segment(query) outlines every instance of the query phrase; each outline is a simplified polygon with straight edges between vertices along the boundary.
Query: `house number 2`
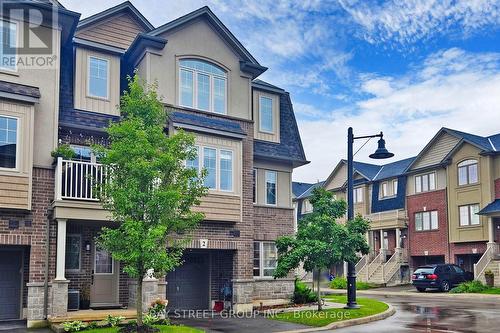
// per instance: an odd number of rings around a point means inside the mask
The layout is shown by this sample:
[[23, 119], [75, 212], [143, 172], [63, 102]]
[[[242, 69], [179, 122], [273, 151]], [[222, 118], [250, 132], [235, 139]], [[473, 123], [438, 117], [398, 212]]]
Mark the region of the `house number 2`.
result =
[[208, 246], [208, 239], [200, 239], [200, 248], [207, 248]]

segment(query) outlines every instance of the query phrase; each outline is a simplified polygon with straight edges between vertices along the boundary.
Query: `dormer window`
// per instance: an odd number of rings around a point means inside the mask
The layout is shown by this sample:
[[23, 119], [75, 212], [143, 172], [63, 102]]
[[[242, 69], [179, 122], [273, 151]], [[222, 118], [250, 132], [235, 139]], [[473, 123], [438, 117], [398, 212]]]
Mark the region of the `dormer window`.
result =
[[274, 129], [273, 122], [273, 100], [270, 98], [264, 96], [260, 96], [259, 101], [259, 125], [260, 131], [264, 132], [273, 133]]
[[226, 109], [227, 73], [220, 67], [205, 61], [194, 59], [182, 59], [179, 63], [179, 97], [180, 105], [183, 106], [222, 114], [226, 114]]
[[88, 97], [94, 97], [104, 99], [108, 99], [109, 95], [109, 60], [90, 56], [88, 64]]
[[470, 159], [471, 160], [466, 160], [459, 163], [458, 164], [458, 181], [459, 185], [464, 185], [477, 183], [478, 181], [478, 163], [476, 160]]

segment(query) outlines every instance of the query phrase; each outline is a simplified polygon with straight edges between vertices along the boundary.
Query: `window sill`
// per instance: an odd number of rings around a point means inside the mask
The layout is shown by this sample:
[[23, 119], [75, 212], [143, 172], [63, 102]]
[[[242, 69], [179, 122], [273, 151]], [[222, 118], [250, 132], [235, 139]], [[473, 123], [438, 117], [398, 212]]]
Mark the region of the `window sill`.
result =
[[459, 190], [460, 189], [464, 189], [472, 187], [476, 187], [480, 186], [480, 182], [475, 182], [477, 183], [465, 184], [461, 185], [457, 185], [455, 189]]
[[12, 70], [4, 69], [0, 68], [0, 74], [3, 74], [13, 76], [19, 77], [20, 75], [17, 69], [16, 70]]
[[98, 100], [101, 101], [106, 102], [110, 102], [110, 101], [109, 97], [101, 97], [97, 96], [87, 95], [86, 97], [90, 99]]
[[283, 206], [273, 205], [259, 204], [253, 203], [254, 207], [265, 208], [285, 209], [290, 210], [294, 210], [294, 208], [289, 206]]
[[379, 197], [379, 200], [385, 200], [397, 198], [397, 195], [390, 195], [392, 196]]
[[481, 228], [484, 226], [481, 223], [477, 225], [466, 225], [464, 226], [460, 225], [459, 224], [458, 229], [472, 229]]

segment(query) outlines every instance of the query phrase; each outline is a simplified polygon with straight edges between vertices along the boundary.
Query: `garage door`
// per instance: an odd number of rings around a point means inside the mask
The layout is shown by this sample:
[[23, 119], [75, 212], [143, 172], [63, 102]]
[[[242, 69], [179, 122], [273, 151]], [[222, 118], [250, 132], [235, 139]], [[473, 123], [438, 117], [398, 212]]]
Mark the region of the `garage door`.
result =
[[20, 319], [20, 304], [21, 294], [22, 274], [21, 270], [22, 266], [22, 251], [6, 251], [0, 250], [0, 320], [16, 319]]
[[208, 254], [191, 253], [184, 256], [184, 264], [168, 274], [166, 278], [167, 282], [167, 291], [168, 309], [195, 310], [209, 309], [209, 296], [208, 274], [209, 270], [208, 259]]

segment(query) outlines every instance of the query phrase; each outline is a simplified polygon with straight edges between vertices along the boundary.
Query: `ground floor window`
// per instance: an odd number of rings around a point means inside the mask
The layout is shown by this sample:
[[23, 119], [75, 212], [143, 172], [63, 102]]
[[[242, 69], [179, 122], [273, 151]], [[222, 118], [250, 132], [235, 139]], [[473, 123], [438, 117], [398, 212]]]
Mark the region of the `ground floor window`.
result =
[[276, 268], [277, 264], [277, 251], [276, 246], [274, 242], [258, 242], [257, 240], [254, 244], [254, 266], [253, 273], [254, 277], [272, 277]]
[[81, 243], [81, 236], [77, 234], [68, 234], [66, 238], [66, 246], [65, 265], [67, 270], [80, 270], [80, 265]]

